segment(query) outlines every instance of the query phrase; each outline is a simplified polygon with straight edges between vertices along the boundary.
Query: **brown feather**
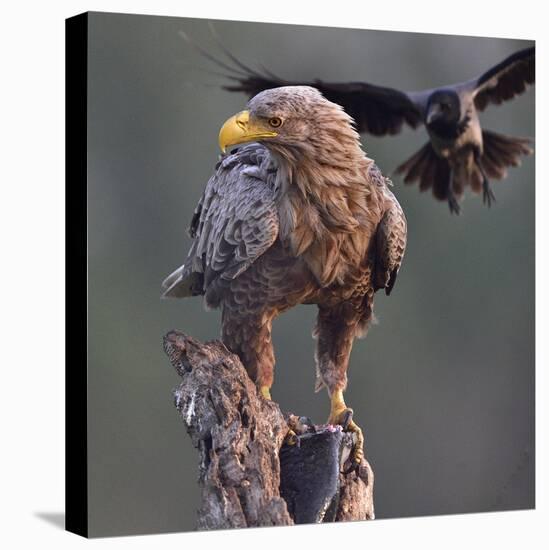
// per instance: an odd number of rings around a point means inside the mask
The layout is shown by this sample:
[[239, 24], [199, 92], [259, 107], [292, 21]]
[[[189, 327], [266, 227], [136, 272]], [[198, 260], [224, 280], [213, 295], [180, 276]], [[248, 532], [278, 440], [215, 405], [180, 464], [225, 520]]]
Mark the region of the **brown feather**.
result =
[[360, 148], [358, 136], [350, 118], [341, 108], [326, 100], [315, 90], [300, 87], [269, 90], [251, 100], [248, 107], [252, 117], [256, 110], [268, 114], [271, 108], [282, 116], [291, 111], [294, 123], [293, 132], [291, 122], [280, 133], [280, 139], [266, 140], [264, 145], [248, 145], [223, 158], [207, 185], [192, 223], [193, 242], [185, 265], [170, 282], [181, 289], [193, 278], [200, 277], [207, 305], [222, 308], [222, 331], [224, 343], [239, 356], [258, 385], [270, 386], [273, 380], [274, 358], [271, 335], [271, 322], [282, 312], [300, 303], [313, 303], [319, 305], [317, 368], [319, 383], [332, 391], [345, 388], [347, 367], [354, 338], [365, 332], [372, 318], [374, 291], [383, 288], [390, 294], [401, 263], [406, 243], [406, 220], [382, 173]]

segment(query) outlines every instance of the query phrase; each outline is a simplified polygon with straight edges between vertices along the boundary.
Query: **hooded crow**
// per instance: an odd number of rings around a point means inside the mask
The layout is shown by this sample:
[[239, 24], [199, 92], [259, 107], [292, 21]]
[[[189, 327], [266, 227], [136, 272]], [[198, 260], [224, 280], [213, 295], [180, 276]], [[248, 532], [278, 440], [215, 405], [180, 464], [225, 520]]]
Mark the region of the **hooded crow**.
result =
[[316, 80], [308, 82], [283, 80], [264, 68], [260, 72], [245, 65], [226, 49], [214, 34], [219, 46], [235, 66], [231, 66], [200, 49], [209, 59], [231, 72], [228, 76], [235, 84], [223, 86], [226, 90], [245, 93], [252, 97], [263, 90], [284, 86], [301, 84], [315, 87], [329, 100], [342, 106], [354, 120], [357, 130], [378, 136], [393, 135], [400, 132], [404, 124], [417, 129], [422, 123], [428, 131], [429, 141], [415, 154], [397, 167], [396, 173], [402, 174], [406, 184], [419, 183], [420, 190], [432, 189], [433, 197], [447, 202], [452, 213], [460, 214], [459, 201], [468, 185], [475, 193], [482, 193], [484, 203], [489, 207], [496, 199], [490, 185], [490, 179], [504, 179], [508, 167], [520, 165], [520, 156], [532, 153], [529, 139], [498, 134], [482, 128], [478, 114], [490, 104], [498, 105], [524, 92], [535, 80], [535, 48], [531, 47], [514, 53], [476, 78], [464, 82], [416, 92], [407, 92], [363, 82], [333, 83]]

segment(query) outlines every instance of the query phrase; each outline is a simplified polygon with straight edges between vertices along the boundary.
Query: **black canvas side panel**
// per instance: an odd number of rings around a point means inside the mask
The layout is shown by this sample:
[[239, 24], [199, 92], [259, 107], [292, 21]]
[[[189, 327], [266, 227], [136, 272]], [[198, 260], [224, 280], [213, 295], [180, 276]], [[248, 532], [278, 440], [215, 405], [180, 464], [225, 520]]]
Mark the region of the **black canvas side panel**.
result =
[[65, 184], [66, 192], [65, 214], [66, 228], [66, 366], [66, 490], [65, 495], [66, 517], [66, 530], [87, 537], [88, 533], [87, 421], [87, 324], [87, 98], [88, 14], [81, 14], [66, 20], [66, 180]]

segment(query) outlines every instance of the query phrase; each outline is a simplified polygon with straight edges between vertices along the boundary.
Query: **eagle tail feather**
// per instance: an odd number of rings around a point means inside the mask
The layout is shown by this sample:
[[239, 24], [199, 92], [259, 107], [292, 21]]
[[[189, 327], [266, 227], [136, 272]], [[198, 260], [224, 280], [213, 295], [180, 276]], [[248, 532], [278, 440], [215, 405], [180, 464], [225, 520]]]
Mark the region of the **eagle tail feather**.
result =
[[185, 269], [185, 265], [182, 265], [167, 277], [162, 283], [163, 292], [161, 296], [163, 298], [176, 298], [189, 297], [203, 294], [202, 288], [203, 284], [203, 274], [195, 272], [187, 273]]

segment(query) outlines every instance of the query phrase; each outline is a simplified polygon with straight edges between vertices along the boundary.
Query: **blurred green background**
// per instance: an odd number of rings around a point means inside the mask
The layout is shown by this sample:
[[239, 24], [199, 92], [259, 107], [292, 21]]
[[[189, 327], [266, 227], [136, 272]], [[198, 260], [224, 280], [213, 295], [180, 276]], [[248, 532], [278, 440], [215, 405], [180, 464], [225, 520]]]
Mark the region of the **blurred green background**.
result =
[[[224, 80], [201, 69], [216, 70], [177, 34], [182, 29], [210, 51], [216, 51], [205, 20], [93, 13], [89, 17], [88, 183], [89, 335], [88, 361], [89, 397], [89, 507], [91, 536], [145, 533], [194, 529], [198, 503], [197, 456], [173, 405], [171, 390], [180, 382], [162, 350], [162, 335], [176, 327], [204, 340], [219, 337], [220, 312], [205, 312], [199, 298], [160, 301], [161, 280], [184, 261], [189, 244], [186, 228], [218, 156], [217, 135], [221, 122], [245, 106], [246, 97], [219, 89]], [[511, 169], [507, 180], [493, 184], [498, 203], [489, 211], [477, 196], [467, 195], [461, 217], [450, 216], [447, 206], [394, 178], [394, 190], [409, 220], [408, 250], [392, 297], [377, 296], [376, 311], [379, 321], [365, 340], [356, 341], [351, 360], [347, 400], [365, 431], [367, 454], [375, 472], [376, 516], [382, 518], [532, 508], [534, 502], [534, 157], [528, 157], [520, 169]], [[412, 91], [471, 78], [530, 42], [512, 40], [218, 21], [214, 26], [227, 47], [245, 63], [263, 64], [286, 79], [362, 80]], [[284, 315], [274, 326], [277, 366], [273, 396], [284, 409], [311, 416], [318, 423], [326, 420], [329, 407], [326, 393], [315, 394], [312, 329], [316, 313], [314, 306], [301, 306]], [[513, 135], [534, 137], [534, 89], [513, 101], [487, 110], [481, 117], [485, 128]], [[387, 175], [426, 142], [425, 131], [404, 130], [400, 136], [379, 139], [363, 134], [363, 147]]]

